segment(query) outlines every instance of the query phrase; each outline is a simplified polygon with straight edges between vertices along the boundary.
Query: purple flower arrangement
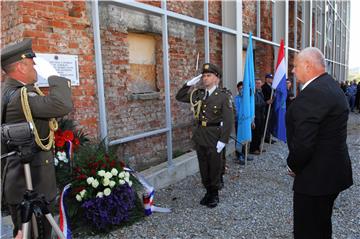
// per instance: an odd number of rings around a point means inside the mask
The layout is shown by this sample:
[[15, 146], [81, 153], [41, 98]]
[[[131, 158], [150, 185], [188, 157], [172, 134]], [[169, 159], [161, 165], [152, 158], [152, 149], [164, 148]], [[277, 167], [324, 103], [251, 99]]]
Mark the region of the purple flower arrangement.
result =
[[137, 216], [139, 209], [138, 204], [139, 200], [133, 184], [136, 180], [130, 173], [124, 170], [124, 164], [121, 160], [117, 160], [115, 151], [109, 150], [107, 151], [105, 146], [102, 144], [88, 144], [80, 149], [74, 162], [74, 168], [71, 183], [71, 190], [69, 208], [68, 212], [71, 218], [71, 222], [74, 228], [87, 231], [86, 227], [91, 226], [91, 231], [96, 231], [101, 233], [109, 231], [118, 226], [133, 222], [141, 218]]
[[118, 225], [129, 220], [130, 214], [135, 206], [135, 202], [136, 198], [134, 190], [126, 183], [122, 185], [120, 185], [113, 189], [111, 194], [107, 196], [92, 198], [83, 202], [81, 206], [84, 212], [85, 218], [95, 226], [99, 230], [105, 229], [109, 227], [109, 226]]

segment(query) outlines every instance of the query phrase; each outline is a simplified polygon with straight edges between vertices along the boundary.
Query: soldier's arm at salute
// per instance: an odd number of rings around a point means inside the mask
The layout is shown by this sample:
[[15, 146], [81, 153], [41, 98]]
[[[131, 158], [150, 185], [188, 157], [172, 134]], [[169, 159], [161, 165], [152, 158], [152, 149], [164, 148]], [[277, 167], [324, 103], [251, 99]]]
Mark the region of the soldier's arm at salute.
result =
[[33, 117], [40, 118], [46, 118], [59, 117], [63, 116], [67, 114], [72, 110], [73, 106], [71, 98], [71, 85], [69, 80], [63, 77], [55, 76], [51, 76], [48, 78], [49, 86], [49, 93], [47, 96], [31, 95], [30, 94], [28, 98]]
[[186, 84], [185, 83], [181, 89], [180, 89], [176, 95], [176, 100], [186, 103], [190, 103], [190, 95], [189, 90], [191, 87]]

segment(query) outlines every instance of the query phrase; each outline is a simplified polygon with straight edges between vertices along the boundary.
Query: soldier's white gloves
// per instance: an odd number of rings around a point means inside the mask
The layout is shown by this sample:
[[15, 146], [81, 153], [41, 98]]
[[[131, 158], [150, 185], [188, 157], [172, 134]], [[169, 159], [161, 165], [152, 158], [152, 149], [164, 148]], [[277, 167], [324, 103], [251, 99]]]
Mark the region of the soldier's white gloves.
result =
[[223, 149], [225, 147], [225, 143], [224, 143], [220, 141], [218, 141], [216, 146], [217, 152], [218, 153], [220, 153]]
[[192, 86], [199, 82], [201, 80], [202, 74], [199, 75], [193, 78], [186, 83], [187, 86]]
[[34, 65], [34, 68], [39, 76], [47, 80], [49, 77], [54, 75], [56, 76], [60, 76], [53, 66], [46, 60], [44, 58], [38, 57], [34, 57], [33, 59], [36, 65]]

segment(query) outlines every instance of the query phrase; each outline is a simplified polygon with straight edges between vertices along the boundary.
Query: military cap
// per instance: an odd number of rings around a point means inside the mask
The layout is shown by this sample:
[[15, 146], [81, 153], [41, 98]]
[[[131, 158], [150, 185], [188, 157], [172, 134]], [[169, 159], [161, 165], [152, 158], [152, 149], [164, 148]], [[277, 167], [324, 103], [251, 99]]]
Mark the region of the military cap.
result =
[[25, 58], [31, 58], [35, 57], [35, 54], [32, 49], [32, 40], [30, 39], [26, 39], [22, 41], [21, 42], [9, 45], [2, 49], [1, 54], [1, 64], [2, 68], [5, 66], [21, 60]]
[[217, 77], [221, 78], [221, 71], [218, 67], [213, 64], [209, 63], [205, 63], [203, 66], [202, 71], [202, 73], [212, 73], [216, 75]]
[[265, 75], [265, 78], [273, 78], [273, 75], [270, 73], [269, 73]]

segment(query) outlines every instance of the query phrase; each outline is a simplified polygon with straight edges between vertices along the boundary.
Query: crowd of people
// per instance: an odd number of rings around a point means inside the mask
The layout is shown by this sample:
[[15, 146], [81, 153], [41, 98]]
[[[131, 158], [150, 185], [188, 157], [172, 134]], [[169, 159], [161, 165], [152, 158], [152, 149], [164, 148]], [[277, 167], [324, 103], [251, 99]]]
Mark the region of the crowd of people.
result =
[[341, 88], [345, 94], [347, 98], [351, 112], [355, 112], [355, 109], [357, 109], [360, 114], [360, 82], [359, 80], [357, 84], [355, 79], [352, 82], [346, 81], [341, 82], [340, 85]]

